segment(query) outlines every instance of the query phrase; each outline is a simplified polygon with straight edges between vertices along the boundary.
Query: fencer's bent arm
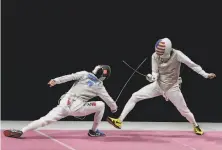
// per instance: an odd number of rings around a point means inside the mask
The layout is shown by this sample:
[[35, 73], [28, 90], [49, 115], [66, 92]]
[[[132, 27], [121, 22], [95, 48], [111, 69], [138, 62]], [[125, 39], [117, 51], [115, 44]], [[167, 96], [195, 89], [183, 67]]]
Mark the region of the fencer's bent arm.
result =
[[103, 99], [108, 106], [113, 110], [117, 109], [117, 107], [116, 103], [111, 97], [108, 93], [104, 86], [103, 85], [100, 89], [99, 87], [98, 96], [102, 99]]
[[152, 74], [156, 80], [158, 76], [158, 65], [154, 57], [155, 53], [154, 52], [151, 59], [153, 60], [151, 60], [152, 68]]
[[187, 65], [187, 66], [193, 70], [197, 73], [201, 75], [206, 78], [208, 78], [208, 76], [209, 74], [205, 72], [202, 68], [202, 67], [195, 63], [188, 57], [183, 53], [181, 51], [177, 50], [177, 60]]
[[67, 82], [73, 80], [78, 80], [84, 75], [85, 71], [82, 71], [74, 73], [67, 75], [63, 75], [65, 76], [58, 77], [54, 79], [53, 80], [57, 83], [55, 84], [59, 84]]

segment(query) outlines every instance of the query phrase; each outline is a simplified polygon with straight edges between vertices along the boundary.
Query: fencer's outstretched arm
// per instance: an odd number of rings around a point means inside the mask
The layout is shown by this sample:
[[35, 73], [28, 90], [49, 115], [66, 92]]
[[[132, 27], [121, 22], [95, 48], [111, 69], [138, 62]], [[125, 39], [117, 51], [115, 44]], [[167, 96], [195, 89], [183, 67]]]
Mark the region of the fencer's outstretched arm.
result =
[[110, 108], [112, 112], [113, 112], [117, 111], [117, 107], [116, 103], [111, 97], [108, 93], [104, 86], [100, 87], [102, 88], [99, 88], [98, 92], [98, 96], [105, 101], [105, 102]]
[[57, 85], [58, 84], [59, 84], [67, 82], [73, 80], [79, 80], [83, 75], [87, 73], [86, 71], [81, 71], [79, 72], [74, 73], [67, 75], [63, 75], [65, 76], [58, 77], [54, 79], [53, 79]]
[[183, 53], [181, 51], [177, 50], [177, 60], [183, 63], [193, 70], [197, 73], [201, 75], [205, 78], [208, 78], [209, 74], [204, 71], [201, 66], [195, 63], [188, 57]]

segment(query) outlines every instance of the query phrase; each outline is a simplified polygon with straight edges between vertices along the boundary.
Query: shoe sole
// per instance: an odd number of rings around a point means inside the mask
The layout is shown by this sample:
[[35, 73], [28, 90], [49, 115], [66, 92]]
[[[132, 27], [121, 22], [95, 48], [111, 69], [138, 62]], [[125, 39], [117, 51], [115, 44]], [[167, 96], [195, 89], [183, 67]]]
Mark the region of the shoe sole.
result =
[[200, 134], [202, 133], [194, 133], [197, 135], [203, 135], [205, 133]]
[[89, 133], [88, 132], [88, 136], [93, 137], [103, 137], [107, 135], [104, 135], [96, 136]]
[[121, 128], [115, 125], [110, 118], [107, 118], [108, 123], [109, 123], [115, 127], [115, 128], [120, 129], [121, 129]]

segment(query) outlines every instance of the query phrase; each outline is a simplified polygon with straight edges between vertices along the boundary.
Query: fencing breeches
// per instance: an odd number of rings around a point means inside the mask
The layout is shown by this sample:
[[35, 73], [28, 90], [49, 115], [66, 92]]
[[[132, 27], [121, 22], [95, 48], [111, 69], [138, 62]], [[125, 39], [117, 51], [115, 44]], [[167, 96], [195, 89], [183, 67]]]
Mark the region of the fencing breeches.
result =
[[164, 93], [159, 86], [157, 82], [153, 82], [153, 83], [147, 85], [142, 88], [138, 91], [134, 93], [133, 93], [131, 97], [125, 106], [119, 118], [122, 122], [123, 121], [129, 112], [133, 109], [137, 102], [141, 101], [142, 100], [148, 99], [162, 95], [171, 101], [173, 104], [181, 114], [183, 116], [191, 123], [195, 125], [197, 125], [197, 124], [194, 117], [192, 113], [187, 106], [183, 96], [181, 92], [178, 84], [176, 84], [166, 92]]
[[34, 130], [38, 128], [43, 127], [47, 125], [55, 122], [64, 118], [68, 116], [85, 116], [90, 114], [95, 113], [94, 117], [94, 121], [92, 129], [93, 130], [95, 131], [97, 128], [102, 119], [104, 113], [105, 107], [105, 106], [104, 102], [100, 101], [96, 101], [92, 102], [88, 102], [77, 110], [73, 111], [71, 110], [69, 106], [63, 106], [59, 105], [54, 108], [46, 115], [38, 120], [36, 120], [32, 122], [22, 129], [22, 131], [23, 133], [28, 131], [30, 130]]

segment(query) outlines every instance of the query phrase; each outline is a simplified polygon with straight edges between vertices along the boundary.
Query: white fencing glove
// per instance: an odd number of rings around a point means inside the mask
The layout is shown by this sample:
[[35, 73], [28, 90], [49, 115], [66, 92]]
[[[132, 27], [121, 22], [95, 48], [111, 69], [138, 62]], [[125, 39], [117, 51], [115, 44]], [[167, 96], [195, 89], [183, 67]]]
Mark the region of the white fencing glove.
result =
[[149, 74], [146, 76], [146, 78], [149, 82], [153, 82], [157, 80], [157, 76], [156, 76]]
[[117, 107], [116, 103], [113, 103], [111, 107], [110, 108], [112, 113], [113, 113], [117, 112], [118, 106]]
[[117, 112], [117, 109], [113, 110], [110, 111], [113, 113]]

